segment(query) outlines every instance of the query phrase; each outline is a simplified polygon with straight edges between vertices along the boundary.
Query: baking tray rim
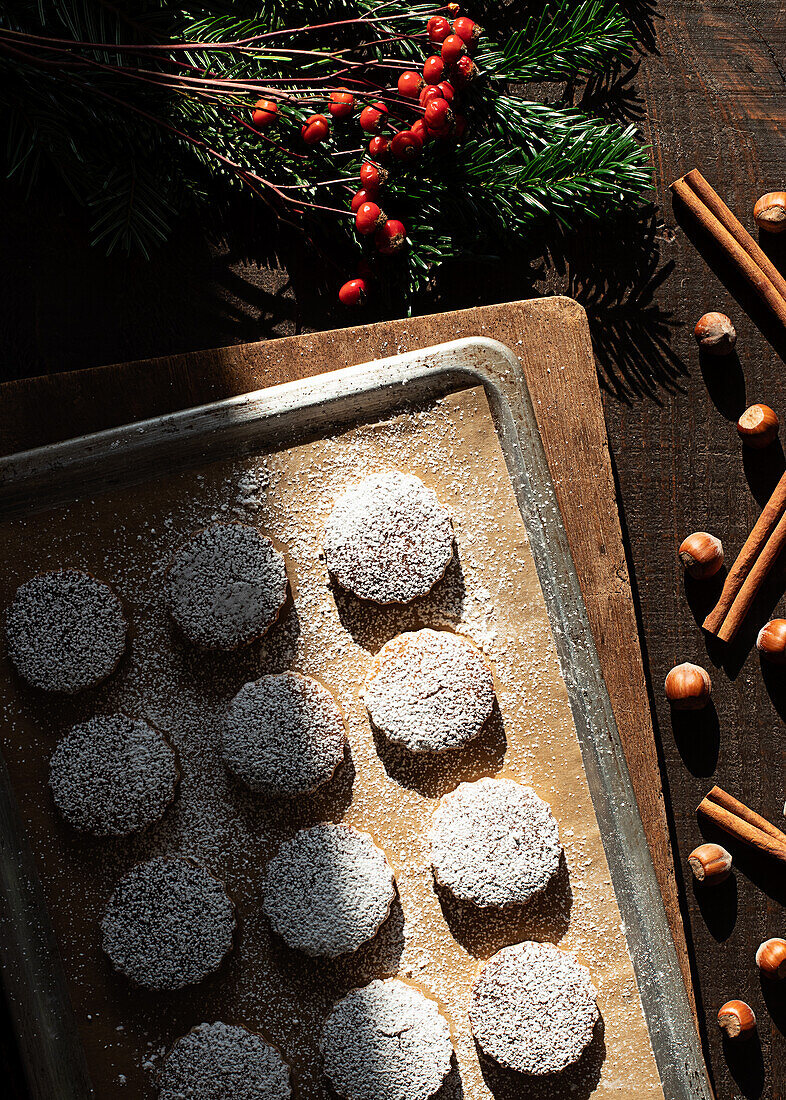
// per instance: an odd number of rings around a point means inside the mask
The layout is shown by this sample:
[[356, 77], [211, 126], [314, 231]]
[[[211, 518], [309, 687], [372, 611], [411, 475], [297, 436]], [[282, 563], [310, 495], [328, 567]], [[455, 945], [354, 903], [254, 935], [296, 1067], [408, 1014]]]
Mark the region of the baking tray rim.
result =
[[[661, 1081], [669, 1100], [713, 1100], [695, 1024], [650, 855], [608, 692], [605, 685], [524, 374], [515, 353], [487, 336], [466, 338], [268, 387], [257, 391], [0, 458], [0, 519], [51, 507], [74, 495], [70, 490], [76, 476], [81, 490], [112, 488], [144, 480], [164, 454], [176, 450], [178, 465], [192, 465], [233, 453], [285, 445], [293, 436], [306, 437], [398, 411], [470, 386], [483, 385], [536, 564], [581, 749], [584, 766]], [[19, 817], [5, 763], [0, 764], [0, 877], [0, 919], [5, 927], [0, 952], [17, 1037], [35, 1100], [81, 1100], [91, 1094], [87, 1070], [32, 854]], [[28, 1036], [19, 997], [32, 992], [38, 1036]]]

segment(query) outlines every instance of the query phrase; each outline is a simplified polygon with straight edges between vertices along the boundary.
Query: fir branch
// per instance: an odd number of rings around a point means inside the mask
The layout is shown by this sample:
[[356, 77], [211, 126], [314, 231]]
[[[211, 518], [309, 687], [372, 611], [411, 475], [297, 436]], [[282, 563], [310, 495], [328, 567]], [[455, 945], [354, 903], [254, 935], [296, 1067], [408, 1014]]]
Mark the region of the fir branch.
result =
[[167, 239], [175, 212], [175, 206], [167, 195], [161, 195], [159, 173], [143, 161], [138, 160], [124, 166], [106, 166], [107, 173], [97, 188], [85, 198], [92, 215], [90, 230], [91, 244], [103, 246], [108, 255], [117, 250], [128, 252], [135, 246], [147, 259], [153, 250]]
[[[282, 220], [305, 228], [318, 223], [323, 234], [357, 248], [358, 241], [348, 207], [368, 141], [354, 120], [332, 120], [328, 141], [310, 148], [300, 143], [300, 125], [309, 114], [325, 111], [331, 89], [350, 89], [358, 101], [383, 99], [397, 128], [423, 117], [419, 103], [399, 97], [395, 80], [403, 67], [418, 68], [434, 49], [424, 33], [428, 17], [445, 6], [402, 0], [335, 0], [327, 13], [322, 0], [183, 0], [175, 10], [164, 0], [138, 0], [134, 5], [113, 0], [39, 0], [10, 0], [11, 14], [0, 17], [0, 113], [9, 176], [32, 186], [44, 171], [58, 175], [89, 212], [91, 240], [110, 251], [150, 251], [165, 238], [177, 214], [200, 205], [224, 206], [238, 189], [266, 202]], [[629, 54], [633, 41], [630, 25], [615, 0], [549, 0], [506, 40], [481, 39], [476, 57], [481, 77], [458, 95], [469, 124], [465, 143], [435, 142], [426, 146], [414, 170], [396, 165], [381, 200], [391, 216], [404, 219], [411, 245], [407, 256], [394, 259], [375, 257], [371, 240], [361, 242], [381, 272], [379, 282], [408, 296], [425, 288], [438, 264], [458, 254], [504, 252], [537, 221], [558, 228], [587, 216], [598, 218], [621, 202], [640, 196], [650, 183], [647, 156], [633, 133], [569, 108], [526, 101], [508, 91], [508, 81], [561, 79], [608, 69]], [[260, 97], [275, 99], [279, 113], [273, 129], [259, 129], [252, 123], [251, 106]], [[494, 25], [513, 20], [524, 4], [514, 0], [501, 9], [480, 0]]]
[[630, 22], [614, 0], [555, 0], [536, 15], [530, 16], [523, 27], [500, 46], [489, 45], [478, 50], [477, 61], [480, 68], [488, 77], [505, 81], [544, 81], [574, 78], [602, 70], [628, 56], [634, 43]]
[[457, 166], [456, 185], [462, 188], [487, 219], [520, 225], [531, 214], [551, 215], [567, 227], [579, 214], [596, 220], [611, 207], [641, 194], [650, 184], [650, 171], [645, 150], [637, 143], [635, 127], [622, 130], [613, 125], [596, 124], [568, 134], [528, 158], [522, 158], [517, 150], [502, 150], [492, 141], [478, 143], [472, 154]]

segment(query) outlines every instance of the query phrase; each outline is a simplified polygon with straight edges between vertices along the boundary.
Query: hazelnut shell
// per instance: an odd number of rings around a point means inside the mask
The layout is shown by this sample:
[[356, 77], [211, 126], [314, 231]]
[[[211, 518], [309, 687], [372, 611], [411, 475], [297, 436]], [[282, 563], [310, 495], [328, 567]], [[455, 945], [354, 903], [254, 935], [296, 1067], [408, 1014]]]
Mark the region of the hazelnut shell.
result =
[[756, 1028], [756, 1020], [754, 1012], [747, 1003], [739, 1000], [730, 1000], [721, 1007], [718, 1013], [718, 1024], [728, 1039], [735, 1040], [749, 1037]]
[[779, 429], [779, 419], [776, 413], [768, 406], [763, 404], [754, 404], [745, 410], [737, 422], [738, 433], [745, 444], [755, 448], [763, 448], [771, 444], [777, 436]]
[[786, 975], [786, 940], [779, 938], [772, 938], [763, 942], [757, 950], [755, 956], [756, 964], [763, 976], [775, 980], [782, 980]]
[[730, 353], [734, 347], [737, 337], [736, 330], [728, 316], [719, 312], [709, 312], [701, 317], [695, 326], [694, 335], [701, 349], [709, 354], [716, 355], [725, 355]]
[[786, 619], [773, 619], [764, 625], [759, 632], [756, 643], [757, 649], [761, 656], [769, 662], [780, 665], [786, 664]]
[[688, 536], [681, 544], [678, 550], [678, 555], [684, 567], [689, 574], [696, 579], [706, 579], [716, 574], [723, 565], [724, 557], [721, 541], [716, 537], [706, 532], [698, 531]]
[[696, 880], [709, 885], [718, 885], [725, 881], [730, 876], [732, 865], [732, 855], [725, 849], [716, 843], [708, 842], [697, 847], [688, 857], [689, 864]]
[[711, 679], [706, 670], [697, 665], [689, 663], [684, 663], [674, 667], [667, 676], [665, 682], [665, 690], [667, 698], [675, 710], [694, 710], [701, 709], [706, 706], [711, 694]]
[[766, 193], [758, 199], [754, 207], [754, 221], [759, 228], [769, 233], [780, 233], [786, 230], [786, 191]]

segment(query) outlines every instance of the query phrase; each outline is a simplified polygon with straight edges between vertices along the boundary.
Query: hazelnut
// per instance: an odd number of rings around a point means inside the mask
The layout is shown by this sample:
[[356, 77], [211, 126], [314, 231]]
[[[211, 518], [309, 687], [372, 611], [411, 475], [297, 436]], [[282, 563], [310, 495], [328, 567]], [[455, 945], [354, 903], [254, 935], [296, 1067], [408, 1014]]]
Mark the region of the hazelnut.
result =
[[717, 312], [711, 312], [702, 316], [695, 326], [694, 335], [701, 349], [706, 352], [713, 355], [725, 355], [731, 352], [736, 342], [737, 336], [736, 331], [730, 319], [724, 314]]
[[786, 977], [786, 940], [779, 938], [772, 938], [763, 942], [757, 950], [755, 956], [756, 964], [760, 971], [765, 977], [776, 980], [780, 980]]
[[721, 541], [716, 537], [706, 532], [695, 532], [687, 537], [681, 544], [678, 551], [678, 555], [686, 571], [693, 577], [697, 579], [703, 579], [711, 577], [717, 573], [723, 565], [724, 557]]
[[786, 664], [786, 619], [773, 619], [766, 623], [759, 632], [756, 643], [757, 649], [762, 657], [775, 664]]
[[715, 843], [708, 842], [697, 847], [687, 858], [695, 879], [699, 882], [715, 885], [722, 883], [730, 876], [732, 864], [732, 856], [726, 849]]
[[772, 443], [778, 434], [779, 426], [779, 419], [776, 413], [769, 407], [763, 404], [754, 404], [745, 410], [738, 420], [737, 427], [738, 433], [745, 444], [755, 448], [763, 448]]
[[748, 1004], [739, 1000], [730, 1000], [722, 1006], [718, 1013], [718, 1024], [728, 1039], [733, 1040], [749, 1037], [755, 1029], [756, 1025], [755, 1014]]
[[711, 682], [709, 674], [702, 667], [689, 663], [684, 663], [674, 667], [669, 673], [665, 681], [665, 690], [667, 698], [674, 708], [680, 710], [696, 710], [705, 707], [711, 694]]
[[768, 193], [760, 197], [755, 204], [753, 214], [756, 225], [761, 229], [771, 233], [782, 233], [786, 227], [786, 193], [781, 191]]

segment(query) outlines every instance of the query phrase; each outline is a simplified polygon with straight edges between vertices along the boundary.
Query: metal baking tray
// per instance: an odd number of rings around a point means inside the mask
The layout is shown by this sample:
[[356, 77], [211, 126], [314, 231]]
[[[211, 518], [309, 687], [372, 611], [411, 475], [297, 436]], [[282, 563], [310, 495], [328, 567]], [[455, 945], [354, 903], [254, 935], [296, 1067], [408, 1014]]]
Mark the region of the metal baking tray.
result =
[[[537, 568], [572, 709], [588, 781], [665, 1095], [672, 1100], [712, 1100], [701, 1050], [609, 698], [600, 667], [528, 390], [517, 358], [508, 348], [488, 338], [469, 338], [295, 382], [14, 455], [0, 460], [0, 519], [49, 507], [86, 493], [143, 481], [165, 465], [170, 470], [299, 440], [392, 413], [470, 386], [484, 386]], [[23, 831], [7, 771], [0, 760], [0, 962], [33, 1100], [83, 1100], [92, 1094], [69, 997], [30, 848]]]

